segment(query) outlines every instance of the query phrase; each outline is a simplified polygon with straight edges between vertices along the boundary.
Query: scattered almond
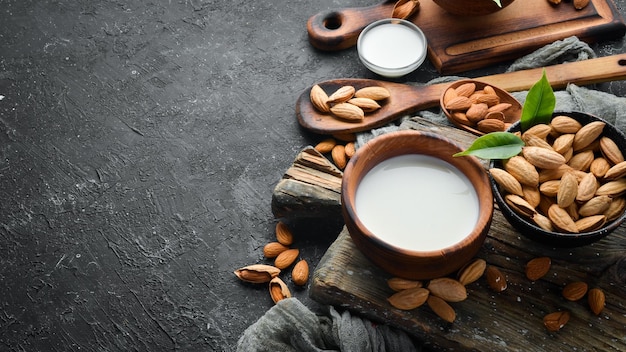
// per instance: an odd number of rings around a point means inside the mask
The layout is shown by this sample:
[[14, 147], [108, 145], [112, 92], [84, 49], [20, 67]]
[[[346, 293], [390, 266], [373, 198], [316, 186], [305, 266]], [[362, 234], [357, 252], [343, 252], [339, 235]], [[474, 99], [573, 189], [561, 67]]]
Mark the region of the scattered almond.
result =
[[276, 224], [275, 232], [276, 238], [279, 243], [284, 245], [285, 246], [290, 246], [293, 242], [293, 235], [290, 229], [284, 222], [280, 221]]
[[398, 309], [405, 310], [411, 310], [417, 308], [425, 303], [429, 296], [429, 292], [427, 289], [420, 287], [416, 287], [400, 291], [387, 298], [388, 302], [394, 307]]
[[595, 315], [599, 315], [604, 308], [605, 304], [605, 294], [601, 289], [597, 288], [593, 288], [588, 291], [588, 303], [592, 311]]
[[563, 297], [567, 300], [572, 301], [576, 301], [584, 297], [588, 289], [588, 285], [584, 282], [578, 281], [568, 283], [563, 289], [562, 292]]
[[451, 302], [459, 302], [465, 300], [467, 297], [467, 291], [464, 285], [458, 281], [451, 278], [445, 277], [437, 278], [430, 281], [427, 287], [431, 294], [435, 296], [439, 297], [446, 301]]
[[388, 286], [393, 290], [397, 292], [400, 291], [407, 289], [418, 288], [422, 287], [423, 283], [421, 281], [413, 280], [406, 279], [398, 277], [394, 277], [387, 280], [387, 282]]
[[293, 264], [297, 258], [299, 254], [299, 250], [294, 248], [293, 249], [289, 249], [284, 251], [278, 255], [275, 259], [274, 266], [282, 270], [287, 268]]
[[345, 146], [339, 144], [332, 148], [331, 154], [333, 161], [338, 168], [342, 170], [344, 169], [347, 164], [347, 157], [345, 151]]
[[460, 270], [459, 274], [459, 278], [458, 280], [462, 285], [466, 286], [476, 281], [481, 277], [482, 277], [485, 271], [487, 265], [485, 260], [480, 258], [473, 261]]
[[444, 300], [436, 296], [429, 296], [427, 300], [428, 305], [434, 313], [438, 315], [443, 320], [450, 323], [454, 322], [455, 318], [456, 318], [456, 314], [453, 308]]
[[496, 267], [492, 265], [488, 265], [486, 268], [486, 276], [487, 282], [490, 288], [496, 292], [501, 292], [507, 289], [507, 282], [505, 277], [500, 270]]
[[337, 143], [335, 139], [333, 138], [327, 138], [315, 145], [314, 149], [318, 151], [319, 153], [324, 154], [329, 153], [332, 149]]
[[525, 268], [525, 272], [526, 276], [529, 280], [534, 281], [538, 280], [544, 276], [549, 272], [551, 265], [551, 259], [548, 257], [537, 257], [528, 261]]
[[570, 313], [567, 311], [559, 311], [557, 312], [550, 313], [543, 317], [544, 324], [548, 331], [552, 332], [556, 332], [563, 328], [568, 321], [570, 317]]
[[309, 268], [308, 264], [306, 260], [302, 259], [295, 264], [292, 270], [292, 275], [291, 273], [292, 281], [297, 285], [302, 286], [306, 284], [308, 280], [309, 274]]
[[269, 258], [274, 258], [276, 257], [281, 253], [290, 248], [278, 242], [270, 242], [265, 245], [263, 249], [264, 257]]

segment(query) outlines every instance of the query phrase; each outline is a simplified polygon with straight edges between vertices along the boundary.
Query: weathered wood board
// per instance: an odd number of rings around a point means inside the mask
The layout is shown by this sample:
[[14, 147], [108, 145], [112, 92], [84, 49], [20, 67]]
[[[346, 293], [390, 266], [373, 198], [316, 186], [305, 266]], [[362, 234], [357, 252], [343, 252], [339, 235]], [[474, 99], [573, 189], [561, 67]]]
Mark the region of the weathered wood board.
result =
[[[430, 0], [422, 0], [419, 13], [410, 19], [422, 29], [428, 39], [428, 57], [439, 72], [445, 74], [456, 73], [479, 68], [520, 57], [550, 43], [575, 35], [586, 42], [594, 42], [624, 35], [626, 27], [612, 0], [591, 0], [589, 5], [583, 10], [575, 10], [570, 1], [564, 1], [557, 6], [553, 6], [546, 0], [518, 0], [499, 12], [485, 16], [470, 17], [456, 16], [448, 13]], [[346, 48], [355, 44], [360, 32], [366, 25], [379, 19], [389, 17], [395, 1], [387, 1], [377, 5], [368, 7], [344, 9], [316, 15], [309, 20], [308, 26], [309, 40], [315, 46], [324, 50], [337, 50]], [[338, 22], [338, 27], [327, 28], [326, 24]]]
[[[615, 232], [599, 242], [584, 247], [565, 249], [547, 247], [527, 239], [510, 226], [496, 207], [491, 229], [485, 243], [477, 256], [500, 268], [507, 277], [508, 289], [501, 293], [495, 293], [488, 288], [484, 278], [468, 286], [468, 300], [452, 304], [457, 314], [456, 322], [449, 324], [440, 319], [425, 305], [413, 311], [400, 311], [390, 306], [385, 299], [394, 292], [385, 285], [390, 275], [367, 260], [354, 245], [348, 232], [344, 229], [322, 258], [314, 271], [309, 295], [317, 301], [350, 310], [374, 321], [386, 323], [402, 328], [432, 348], [444, 350], [517, 351], [547, 351], [626, 350], [626, 227], [622, 226]], [[575, 302], [566, 301], [561, 295], [562, 286], [572, 281], [585, 281], [592, 287], [600, 287], [606, 293], [606, 307], [598, 317], [589, 310], [586, 299]], [[454, 128], [438, 125], [423, 119], [415, 118], [402, 124], [403, 127], [443, 134], [463, 146], [469, 145], [475, 136]], [[552, 268], [546, 277], [533, 283], [525, 277], [524, 267], [527, 260], [541, 256], [552, 257]], [[547, 332], [542, 321], [544, 315], [557, 310], [569, 310], [572, 318], [561, 331], [554, 333]]]

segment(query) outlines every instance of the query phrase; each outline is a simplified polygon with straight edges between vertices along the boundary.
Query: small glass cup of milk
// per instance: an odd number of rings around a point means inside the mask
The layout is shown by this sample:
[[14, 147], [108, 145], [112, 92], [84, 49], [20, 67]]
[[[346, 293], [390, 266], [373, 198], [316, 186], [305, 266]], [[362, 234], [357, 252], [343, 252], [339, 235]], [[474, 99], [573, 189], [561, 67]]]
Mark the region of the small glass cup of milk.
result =
[[462, 150], [459, 146], [442, 136], [436, 134], [409, 130], [389, 133], [376, 137], [361, 147], [351, 159], [344, 172], [342, 188], [342, 209], [347, 228], [356, 246], [373, 262], [394, 276], [423, 280], [445, 276], [457, 270], [472, 259], [481, 247], [490, 227], [493, 211], [493, 196], [488, 176], [483, 165], [475, 158], [457, 158], [452, 155]]
[[427, 55], [427, 40], [421, 29], [411, 22], [401, 19], [389, 18], [376, 21], [366, 26], [360, 34], [357, 41], [357, 49], [360, 60], [370, 70], [382, 76], [393, 78], [403, 76], [416, 70], [424, 61]]

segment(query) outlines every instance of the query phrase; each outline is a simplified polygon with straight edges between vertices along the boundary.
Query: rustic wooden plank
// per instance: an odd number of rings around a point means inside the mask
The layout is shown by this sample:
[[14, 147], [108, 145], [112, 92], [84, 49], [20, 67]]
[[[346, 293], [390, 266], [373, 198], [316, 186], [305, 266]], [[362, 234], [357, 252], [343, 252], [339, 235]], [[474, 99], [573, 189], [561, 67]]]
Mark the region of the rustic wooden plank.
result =
[[[451, 324], [441, 321], [426, 305], [412, 311], [400, 311], [390, 306], [386, 300], [393, 292], [385, 283], [391, 276], [365, 258], [355, 246], [345, 228], [330, 247], [315, 269], [310, 290], [311, 297], [319, 302], [345, 308], [374, 320], [400, 327], [435, 349], [528, 351], [533, 350], [626, 350], [626, 236], [626, 228], [622, 226], [606, 238], [589, 246], [565, 249], [548, 247], [529, 240], [513, 229], [496, 207], [491, 228], [486, 241], [477, 256], [500, 268], [507, 277], [508, 289], [501, 293], [495, 293], [488, 288], [484, 278], [468, 286], [469, 297], [465, 301], [452, 304], [457, 314], [457, 320]], [[561, 297], [561, 288], [569, 282], [580, 280], [605, 291], [608, 304], [598, 317], [589, 310], [585, 299], [571, 303]], [[476, 137], [468, 133], [419, 118], [413, 118], [401, 127], [444, 134], [462, 146], [467, 146]], [[533, 257], [550, 256], [553, 263], [550, 274], [535, 282], [528, 281], [524, 273], [525, 263]], [[560, 332], [550, 334], [543, 326], [542, 319], [544, 315], [557, 310], [570, 310], [572, 318]]]
[[327, 217], [337, 219], [341, 218], [341, 202], [340, 198], [342, 173], [335, 165], [311, 146], [307, 146], [297, 155], [293, 163], [285, 173], [283, 177], [274, 188], [271, 205], [273, 213], [276, 218], [298, 218]]

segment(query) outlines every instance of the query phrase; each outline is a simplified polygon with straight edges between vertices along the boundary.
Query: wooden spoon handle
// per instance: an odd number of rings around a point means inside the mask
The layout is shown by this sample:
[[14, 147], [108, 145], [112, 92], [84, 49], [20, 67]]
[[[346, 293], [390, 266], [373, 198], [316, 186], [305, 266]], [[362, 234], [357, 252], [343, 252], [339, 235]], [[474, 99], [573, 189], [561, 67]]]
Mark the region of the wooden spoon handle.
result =
[[359, 35], [366, 26], [378, 20], [391, 17], [395, 1], [389, 0], [383, 3], [367, 7], [353, 8], [347, 8], [319, 13], [309, 18], [307, 22], [307, 29], [310, 43], [318, 49], [328, 51], [333, 51], [345, 49], [355, 45]]
[[[569, 82], [580, 86], [604, 82], [622, 80], [626, 80], [626, 53], [580, 61], [549, 66], [545, 67], [547, 77], [551, 85], [555, 89], [565, 88]], [[536, 82], [540, 79], [544, 68], [536, 68], [519, 71], [498, 74], [476, 78], [477, 79], [496, 86], [511, 92], [525, 90], [529, 89]]]

